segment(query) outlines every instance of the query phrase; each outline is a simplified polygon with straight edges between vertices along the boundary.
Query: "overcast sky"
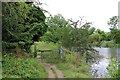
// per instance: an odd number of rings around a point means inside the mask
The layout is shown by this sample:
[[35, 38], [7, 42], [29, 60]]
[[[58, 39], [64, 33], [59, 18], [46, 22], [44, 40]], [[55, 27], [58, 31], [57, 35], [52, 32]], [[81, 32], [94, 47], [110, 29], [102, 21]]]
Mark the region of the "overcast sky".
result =
[[110, 17], [115, 16], [119, 15], [118, 14], [118, 4], [119, 0], [40, 0], [43, 2], [41, 3], [46, 3], [47, 5], [42, 4], [44, 5], [42, 5], [43, 9], [47, 10], [48, 11], [53, 15], [60, 14], [63, 16], [64, 16], [65, 19], [68, 19], [73, 18], [75, 20], [79, 19], [79, 16], [86, 16], [83, 19], [93, 23], [92, 26], [96, 28], [98, 28], [105, 31], [109, 31], [109, 26], [107, 25], [107, 21], [108, 21]]

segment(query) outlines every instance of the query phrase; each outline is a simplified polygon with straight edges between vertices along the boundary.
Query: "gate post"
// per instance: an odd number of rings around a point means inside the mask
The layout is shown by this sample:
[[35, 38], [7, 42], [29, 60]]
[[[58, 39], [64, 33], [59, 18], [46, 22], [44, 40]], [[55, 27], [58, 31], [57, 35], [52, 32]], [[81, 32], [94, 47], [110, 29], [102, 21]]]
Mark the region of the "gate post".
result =
[[34, 44], [34, 58], [36, 58], [37, 54], [36, 48], [36, 44]]

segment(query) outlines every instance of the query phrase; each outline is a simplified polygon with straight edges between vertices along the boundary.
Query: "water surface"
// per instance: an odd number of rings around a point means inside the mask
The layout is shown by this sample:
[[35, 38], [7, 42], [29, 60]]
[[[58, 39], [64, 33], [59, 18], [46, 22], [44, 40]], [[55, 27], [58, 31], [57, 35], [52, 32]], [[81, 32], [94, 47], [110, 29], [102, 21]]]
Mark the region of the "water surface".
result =
[[91, 70], [92, 76], [93, 74], [95, 78], [104, 78], [106, 74], [107, 76], [108, 74], [108, 72], [106, 68], [109, 64], [110, 63], [112, 58], [116, 58], [116, 53], [118, 52], [117, 49], [113, 48], [107, 48], [101, 47], [103, 48], [96, 48], [98, 47], [94, 48], [95, 49], [98, 51], [99, 51], [99, 55], [103, 56], [102, 57], [99, 61], [98, 59], [98, 63], [93, 63], [91, 66]]

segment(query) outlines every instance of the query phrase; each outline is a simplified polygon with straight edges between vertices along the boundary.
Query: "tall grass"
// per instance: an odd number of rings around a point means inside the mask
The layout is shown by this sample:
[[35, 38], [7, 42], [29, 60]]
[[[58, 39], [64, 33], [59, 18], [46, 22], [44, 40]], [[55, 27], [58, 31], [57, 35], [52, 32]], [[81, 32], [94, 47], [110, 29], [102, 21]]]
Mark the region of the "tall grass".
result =
[[85, 63], [85, 59], [84, 56], [81, 56], [81, 57], [76, 54], [67, 54], [64, 60], [65, 61], [61, 63], [57, 63], [57, 67], [61, 70], [66, 78], [91, 78], [92, 77], [89, 71], [90, 71], [90, 67]]

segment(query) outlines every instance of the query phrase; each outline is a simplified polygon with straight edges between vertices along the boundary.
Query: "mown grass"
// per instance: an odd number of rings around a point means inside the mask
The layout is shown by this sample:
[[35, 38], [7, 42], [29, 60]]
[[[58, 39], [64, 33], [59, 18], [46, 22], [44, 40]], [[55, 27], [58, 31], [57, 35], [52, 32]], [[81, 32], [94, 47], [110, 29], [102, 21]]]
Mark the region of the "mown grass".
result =
[[37, 59], [33, 58], [16, 58], [12, 56], [9, 54], [5, 54], [4, 56], [3, 54], [2, 63], [2, 70], [3, 68], [2, 73], [2, 78], [47, 78], [48, 76], [48, 75], [43, 65], [44, 64], [38, 63]]
[[35, 42], [34, 45], [31, 46], [31, 51], [34, 52], [34, 46], [36, 45], [37, 46], [36, 49], [39, 50], [57, 50], [59, 45], [57, 44], [51, 43], [53, 42], [50, 43], [42, 41], [43, 42]]
[[[56, 64], [58, 68], [59, 69], [61, 70], [65, 78], [88, 78], [92, 77], [89, 71], [90, 71], [90, 67], [85, 63], [85, 57], [83, 56], [79, 57], [81, 56], [78, 56], [78, 54], [75, 54], [75, 53], [68, 50], [67, 51], [67, 52], [63, 50], [63, 58], [61, 62], [60, 56], [58, 52], [48, 52], [42, 53], [42, 61], [45, 62], [52, 64]], [[59, 49], [59, 45], [58, 44], [43, 42], [36, 42], [35, 44], [37, 45], [37, 49], [42, 50], [46, 50], [44, 49], [49, 50], [47, 49], [55, 50]], [[33, 45], [32, 48], [30, 49], [33, 49]]]

